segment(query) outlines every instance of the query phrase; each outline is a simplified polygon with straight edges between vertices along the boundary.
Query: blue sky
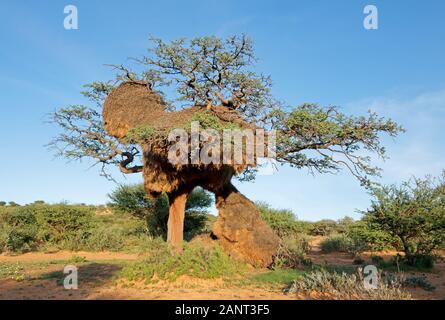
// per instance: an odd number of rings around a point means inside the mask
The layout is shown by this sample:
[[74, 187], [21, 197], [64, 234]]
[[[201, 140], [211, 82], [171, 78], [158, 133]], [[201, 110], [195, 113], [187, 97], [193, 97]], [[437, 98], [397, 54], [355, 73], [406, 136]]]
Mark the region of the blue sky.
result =
[[[139, 57], [147, 50], [149, 34], [166, 39], [207, 35], [226, 36], [245, 32], [254, 40], [258, 59], [258, 70], [273, 76], [275, 95], [293, 105], [308, 102], [341, 106], [346, 113], [359, 114], [371, 109], [400, 122], [408, 131], [396, 140], [384, 138], [390, 160], [379, 164], [384, 168], [382, 182], [394, 183], [415, 175], [438, 175], [445, 167], [445, 148], [443, 148], [445, 119], [445, 1], [395, 1], [323, 1], [319, 0], [291, 1], [133, 1], [41, 1], [1, 1], [0, 6], [0, 136], [0, 200], [28, 203], [35, 200], [104, 203], [115, 185], [99, 176], [99, 168], [91, 168], [89, 163], [68, 163], [63, 159], [57, 159], [43, 146], [59, 131], [45, 122], [45, 115], [58, 107], [83, 101], [79, 93], [83, 83], [111, 78], [111, 72], [104, 63], [126, 63], [128, 57]], [[275, 176], [259, 176], [255, 183], [237, 184], [240, 190], [253, 200], [264, 200], [276, 207], [292, 209], [300, 219], [314, 220], [325, 218], [337, 219], [346, 215], [358, 218], [357, 209], [365, 209], [369, 203], [369, 196], [347, 172], [336, 175], [313, 176], [304, 170], [298, 171], [283, 167]], [[379, 10], [379, 30], [363, 29], [363, 8], [368, 4], [375, 4]], [[79, 14], [79, 30], [63, 29], [64, 5], [76, 4]], [[120, 179], [129, 182], [141, 181], [140, 175]]]

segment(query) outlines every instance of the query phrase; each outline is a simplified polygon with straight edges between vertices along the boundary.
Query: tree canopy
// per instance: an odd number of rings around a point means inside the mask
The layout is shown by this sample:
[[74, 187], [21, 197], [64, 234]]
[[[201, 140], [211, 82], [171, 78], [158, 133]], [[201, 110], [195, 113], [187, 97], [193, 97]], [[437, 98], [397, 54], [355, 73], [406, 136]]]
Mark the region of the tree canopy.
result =
[[373, 229], [384, 232], [397, 239], [406, 255], [409, 263], [414, 264], [418, 255], [427, 254], [431, 254], [434, 249], [441, 248], [445, 243], [445, 180], [428, 177], [424, 179], [413, 178], [411, 181], [405, 182], [399, 186], [397, 185], [374, 187], [371, 192], [373, 199], [370, 208], [364, 214], [364, 221], [371, 225]]
[[322, 173], [333, 172], [346, 168], [363, 183], [368, 183], [370, 176], [378, 175], [379, 169], [371, 164], [370, 152], [385, 158], [385, 150], [380, 141], [380, 134], [385, 133], [394, 136], [404, 130], [392, 120], [382, 118], [371, 112], [365, 116], [348, 116], [341, 112], [339, 108], [334, 106], [324, 107], [314, 104], [308, 103], [293, 107], [280, 101], [273, 96], [271, 90], [271, 78], [255, 71], [256, 60], [252, 42], [247, 36], [242, 35], [223, 39], [213, 36], [198, 37], [188, 40], [182, 38], [168, 42], [155, 38], [151, 39], [153, 45], [143, 57], [134, 60], [138, 72], [121, 65], [112, 65], [116, 72], [116, 78], [106, 82], [99, 81], [86, 85], [82, 94], [91, 101], [91, 105], [72, 105], [58, 109], [50, 115], [50, 120], [61, 128], [62, 132], [49, 143], [59, 156], [76, 160], [91, 158], [101, 165], [103, 175], [111, 177], [106, 169], [108, 165], [116, 165], [124, 173], [135, 173], [143, 170], [140, 162], [141, 148], [136, 144], [124, 144], [107, 134], [104, 129], [101, 114], [101, 110], [104, 100], [112, 89], [124, 81], [145, 81], [149, 87], [162, 95], [171, 110], [189, 106], [207, 108], [211, 106], [222, 106], [238, 112], [246, 121], [269, 130], [275, 129], [277, 133], [276, 158], [279, 163]]

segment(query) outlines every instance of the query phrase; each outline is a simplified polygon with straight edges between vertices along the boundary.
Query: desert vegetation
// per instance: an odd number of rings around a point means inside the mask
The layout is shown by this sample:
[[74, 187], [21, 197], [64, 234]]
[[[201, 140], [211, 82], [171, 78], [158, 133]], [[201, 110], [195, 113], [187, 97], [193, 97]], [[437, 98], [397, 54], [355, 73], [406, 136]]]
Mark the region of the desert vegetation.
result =
[[[166, 241], [168, 212], [168, 198], [160, 197], [155, 200], [148, 198], [141, 185], [120, 185], [109, 196], [110, 202], [105, 206], [94, 206], [82, 204], [50, 204], [40, 201], [24, 205], [6, 203], [0, 207], [0, 258], [26, 253], [39, 252], [50, 254], [61, 252], [73, 252], [71, 258], [54, 262], [54, 266], [67, 262], [88, 266], [92, 265], [83, 255], [111, 252], [137, 255], [129, 261], [112, 261], [116, 267], [111, 278], [113, 285], [128, 288], [144, 286], [155, 287], [164, 283], [175, 284], [193, 281], [212, 281], [223, 287], [256, 288], [260, 290], [271, 290], [284, 297], [322, 299], [411, 299], [411, 292], [435, 292], [440, 285], [429, 280], [442, 269], [441, 250], [445, 248], [443, 237], [445, 209], [443, 199], [443, 180], [429, 178], [415, 179], [399, 186], [377, 187], [371, 191], [373, 199], [369, 209], [363, 212], [362, 219], [356, 220], [347, 217], [337, 221], [325, 220], [316, 222], [300, 221], [291, 210], [276, 209], [263, 202], [256, 203], [262, 217], [279, 239], [279, 249], [267, 269], [253, 267], [224, 251], [222, 247], [208, 240], [215, 218], [208, 210], [214, 198], [200, 187], [193, 191], [187, 202], [186, 213], [189, 218], [185, 227], [186, 241], [182, 255], [177, 253]], [[5, 263], [0, 260], [0, 278], [22, 283], [34, 277], [26, 272], [27, 268], [47, 268], [48, 264]], [[364, 287], [364, 266], [372, 264], [378, 268], [378, 287], [371, 290]], [[42, 278], [57, 278], [59, 285], [63, 275], [60, 271], [42, 276]], [[349, 260], [349, 264], [335, 262], [336, 257]], [[93, 263], [93, 267], [101, 268], [99, 263]], [[333, 263], [322, 259], [334, 259]]]
[[[125, 174], [142, 173], [142, 184], [118, 185], [109, 195], [109, 203], [101, 205], [35, 202], [21, 205], [13, 201], [0, 201], [0, 286], [23, 292], [24, 286], [43, 286], [54, 279], [53, 290], [58, 291], [64, 276], [62, 266], [70, 264], [77, 265], [84, 287], [79, 296], [91, 297], [94, 292], [111, 295], [134, 288], [156, 292], [171, 288], [204, 288], [204, 294], [229, 288], [232, 292], [243, 290], [280, 298], [359, 299], [409, 299], [423, 290], [430, 295], [445, 289], [443, 257], [445, 246], [445, 177], [413, 178], [409, 181], [387, 186], [374, 181], [382, 171], [373, 163], [376, 158], [387, 158], [382, 136], [396, 137], [405, 131], [401, 124], [370, 111], [363, 115], [348, 115], [336, 106], [323, 107], [315, 103], [292, 105], [273, 96], [271, 78], [256, 71], [256, 58], [252, 40], [244, 35], [225, 38], [209, 36], [167, 41], [151, 37], [152, 45], [144, 56], [134, 59], [135, 66], [111, 65], [116, 72], [114, 79], [86, 84], [82, 93], [88, 102], [60, 107], [49, 114], [49, 122], [59, 130], [47, 146], [58, 156], [70, 160], [88, 160], [101, 166], [101, 175], [116, 183], [108, 167], [114, 166]], [[253, 181], [258, 171], [257, 160], [265, 156], [275, 159], [278, 164], [319, 174], [336, 173], [344, 169], [370, 193], [371, 202], [358, 221], [346, 216], [339, 220], [302, 221], [290, 210], [272, 207], [265, 202], [253, 203], [238, 191], [231, 180]], [[242, 131], [241, 140], [222, 145], [226, 132]], [[370, 264], [377, 268], [372, 289], [366, 285]], [[206, 133], [196, 139], [196, 127]], [[213, 203], [218, 211], [218, 215], [210, 214]], [[254, 149], [250, 157], [246, 148]]]

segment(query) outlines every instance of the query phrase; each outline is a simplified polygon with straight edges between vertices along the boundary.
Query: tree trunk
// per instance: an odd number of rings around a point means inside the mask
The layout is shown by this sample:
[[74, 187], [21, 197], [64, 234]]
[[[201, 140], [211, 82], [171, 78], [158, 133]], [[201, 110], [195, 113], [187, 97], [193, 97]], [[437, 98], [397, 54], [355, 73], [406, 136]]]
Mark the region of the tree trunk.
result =
[[173, 247], [177, 252], [181, 252], [183, 243], [184, 218], [185, 214], [185, 207], [188, 195], [188, 192], [184, 191], [180, 191], [168, 194], [169, 200], [169, 216], [167, 226], [167, 240]]

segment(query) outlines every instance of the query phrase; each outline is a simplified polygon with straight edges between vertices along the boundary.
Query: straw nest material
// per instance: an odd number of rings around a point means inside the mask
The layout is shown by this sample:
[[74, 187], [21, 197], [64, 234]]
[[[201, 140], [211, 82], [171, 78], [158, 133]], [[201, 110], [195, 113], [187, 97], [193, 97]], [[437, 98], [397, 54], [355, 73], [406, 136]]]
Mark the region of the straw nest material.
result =
[[167, 136], [169, 131], [176, 128], [186, 128], [198, 113], [210, 113], [216, 117], [222, 127], [233, 124], [242, 129], [255, 128], [244, 120], [236, 111], [220, 106], [213, 107], [209, 110], [196, 106], [173, 112], [167, 111], [165, 103], [161, 95], [149, 89], [146, 83], [139, 81], [123, 82], [109, 94], [104, 103], [103, 111], [104, 127], [108, 133], [123, 142], [128, 142], [127, 137], [132, 129], [147, 127], [156, 132], [156, 138], [138, 141], [143, 150], [144, 178], [146, 191], [155, 196], [162, 192], [172, 192], [186, 185], [195, 186], [199, 185], [210, 190], [217, 190], [229, 182], [232, 176], [245, 170], [247, 166], [244, 152], [242, 164], [199, 164], [173, 165], [168, 159], [168, 150], [172, 143], [167, 141]]

